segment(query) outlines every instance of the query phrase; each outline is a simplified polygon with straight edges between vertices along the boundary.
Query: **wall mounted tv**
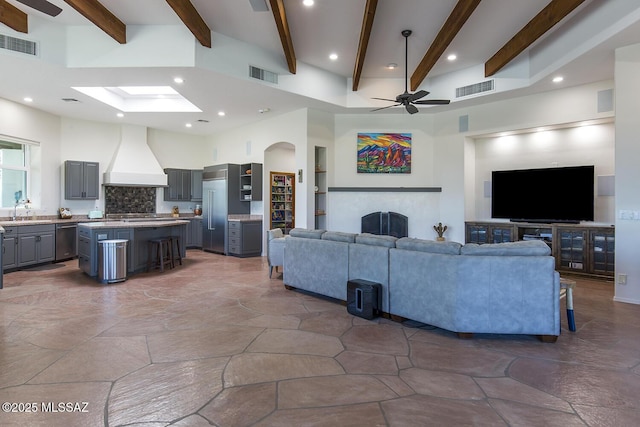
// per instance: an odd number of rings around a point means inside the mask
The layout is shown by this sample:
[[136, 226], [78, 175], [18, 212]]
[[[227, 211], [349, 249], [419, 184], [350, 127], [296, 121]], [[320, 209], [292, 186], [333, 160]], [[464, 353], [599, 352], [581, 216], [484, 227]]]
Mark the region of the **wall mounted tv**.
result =
[[594, 220], [594, 166], [577, 166], [535, 169], [492, 171], [491, 214], [492, 218], [508, 219], [512, 221], [533, 222], [562, 222], [575, 223]]

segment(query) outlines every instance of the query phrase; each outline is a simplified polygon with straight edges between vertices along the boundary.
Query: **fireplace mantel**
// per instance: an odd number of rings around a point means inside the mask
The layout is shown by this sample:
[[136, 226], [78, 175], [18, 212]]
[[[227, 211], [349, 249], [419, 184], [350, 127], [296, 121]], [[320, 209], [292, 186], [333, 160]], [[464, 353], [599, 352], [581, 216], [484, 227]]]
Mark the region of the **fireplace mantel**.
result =
[[442, 192], [442, 187], [329, 187], [328, 190], [330, 192], [394, 192]]

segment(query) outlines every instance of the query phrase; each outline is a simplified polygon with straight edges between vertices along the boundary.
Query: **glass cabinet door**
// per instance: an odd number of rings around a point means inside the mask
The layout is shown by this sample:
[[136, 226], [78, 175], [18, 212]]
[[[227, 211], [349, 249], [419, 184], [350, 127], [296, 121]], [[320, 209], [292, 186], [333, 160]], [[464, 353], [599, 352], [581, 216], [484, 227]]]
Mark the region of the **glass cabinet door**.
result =
[[586, 230], [563, 230], [559, 232], [559, 263], [558, 267], [567, 270], [579, 271], [583, 272], [586, 271]]
[[492, 243], [499, 243], [510, 242], [514, 241], [513, 236], [513, 229], [510, 227], [492, 227], [491, 233], [492, 239]]
[[472, 243], [483, 244], [488, 243], [488, 226], [480, 225], [467, 225], [467, 243]]
[[601, 274], [609, 276], [613, 276], [614, 272], [615, 260], [614, 256], [615, 238], [613, 231], [590, 231], [591, 255], [592, 257], [590, 267], [590, 273]]

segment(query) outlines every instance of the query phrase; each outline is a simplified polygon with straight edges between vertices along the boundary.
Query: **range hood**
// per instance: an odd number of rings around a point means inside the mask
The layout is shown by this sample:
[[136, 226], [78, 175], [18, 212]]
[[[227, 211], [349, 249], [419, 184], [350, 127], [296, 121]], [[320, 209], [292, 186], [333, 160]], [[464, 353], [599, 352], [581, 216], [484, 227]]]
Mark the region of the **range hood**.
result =
[[153, 153], [147, 143], [147, 128], [142, 126], [128, 125], [122, 125], [120, 142], [112, 160], [103, 176], [103, 185], [112, 186], [132, 186], [167, 187], [167, 176]]

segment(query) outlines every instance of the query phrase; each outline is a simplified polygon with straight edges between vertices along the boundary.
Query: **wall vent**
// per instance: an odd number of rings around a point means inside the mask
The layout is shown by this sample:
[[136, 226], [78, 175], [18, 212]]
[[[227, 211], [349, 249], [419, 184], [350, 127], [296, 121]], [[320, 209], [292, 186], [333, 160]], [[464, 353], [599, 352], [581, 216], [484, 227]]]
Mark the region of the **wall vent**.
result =
[[35, 42], [6, 35], [0, 34], [0, 49], [4, 49], [26, 54], [34, 56], [38, 56], [37, 47], [37, 43]]
[[456, 88], [456, 98], [460, 98], [494, 90], [494, 80], [492, 79], [486, 81], [462, 87]]
[[249, 65], [249, 77], [275, 84], [279, 83], [278, 82], [278, 74], [273, 72]]

